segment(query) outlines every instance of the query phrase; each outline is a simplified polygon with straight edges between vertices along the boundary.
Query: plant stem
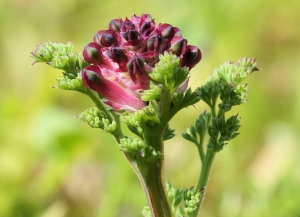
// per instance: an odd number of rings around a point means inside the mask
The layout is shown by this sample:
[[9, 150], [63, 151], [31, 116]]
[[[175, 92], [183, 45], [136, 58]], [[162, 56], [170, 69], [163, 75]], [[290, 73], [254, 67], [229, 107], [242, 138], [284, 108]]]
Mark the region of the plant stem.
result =
[[[163, 168], [164, 158], [154, 159], [138, 165], [141, 174], [140, 180], [146, 195], [153, 217], [171, 217], [173, 216], [167, 195], [165, 188], [163, 176]], [[163, 141], [162, 137], [163, 133], [163, 129], [160, 129], [160, 127], [156, 127], [155, 129], [151, 129], [145, 130], [144, 134], [147, 145], [151, 146], [157, 151], [163, 152]]]
[[216, 152], [210, 149], [207, 149], [207, 150], [204, 161], [202, 165], [202, 167], [200, 175], [197, 186], [197, 188], [201, 190], [202, 192], [198, 208], [194, 211], [194, 217], [196, 217], [198, 214], [201, 207], [202, 203], [204, 199], [205, 194], [210, 173], [212, 165]]

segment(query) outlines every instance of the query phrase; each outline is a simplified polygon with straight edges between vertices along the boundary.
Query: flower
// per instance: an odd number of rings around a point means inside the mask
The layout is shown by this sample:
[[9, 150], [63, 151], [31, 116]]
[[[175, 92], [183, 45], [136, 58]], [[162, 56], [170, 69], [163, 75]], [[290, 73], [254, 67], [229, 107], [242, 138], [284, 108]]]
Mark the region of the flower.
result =
[[166, 51], [175, 55], [180, 59], [180, 67], [187, 67], [190, 71], [201, 59], [201, 52], [196, 46], [187, 45], [187, 40], [182, 37], [180, 29], [169, 24], [160, 24], [156, 26], [154, 21], [148, 13], [141, 16], [132, 15], [131, 19], [126, 18], [124, 21], [120, 18], [111, 20], [107, 30], [101, 30], [94, 35], [93, 42], [86, 45], [83, 51], [84, 60], [91, 64], [81, 71], [84, 85], [96, 91], [101, 96], [105, 98], [105, 103], [116, 110], [126, 110], [131, 112], [139, 110], [147, 104], [141, 100], [141, 92], [149, 88], [150, 79], [149, 74], [153, 69], [159, 60], [159, 56]]

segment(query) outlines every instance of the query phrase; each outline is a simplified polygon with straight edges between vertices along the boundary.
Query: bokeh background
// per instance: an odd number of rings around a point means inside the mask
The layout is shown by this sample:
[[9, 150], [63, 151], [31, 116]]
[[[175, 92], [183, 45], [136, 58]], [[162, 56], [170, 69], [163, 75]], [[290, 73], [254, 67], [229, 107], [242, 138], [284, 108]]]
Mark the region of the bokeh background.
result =
[[[299, 133], [300, 109], [300, 0], [248, 0], [204, 0], [200, 1], [164, 0], [145, 1], [141, 0], [124, 1], [56, 0], [51, 1], [35, 0], [1, 0], [0, 5], [0, 212], [0, 217], [117, 217], [121, 216], [130, 217], [141, 216], [142, 207], [148, 205], [138, 180], [125, 160], [111, 137], [101, 131], [90, 128], [76, 117], [81, 111], [92, 105], [91, 101], [78, 93], [52, 89], [56, 78], [61, 76], [61, 72], [53, 69], [44, 64], [37, 64], [30, 68], [33, 60], [30, 56], [36, 45], [47, 40], [67, 43], [70, 39], [75, 45], [75, 50], [81, 52], [84, 45], [90, 42], [97, 31], [106, 28], [111, 19], [145, 13], [150, 13], [157, 23], [169, 23], [180, 28], [190, 44], [196, 45], [202, 50], [203, 58], [199, 65], [192, 70], [191, 87], [195, 88], [203, 84], [214, 68], [218, 67], [223, 61], [232, 60], [237, 61], [241, 56], [256, 57], [261, 71], [253, 74], [247, 80], [250, 94], [247, 103], [234, 109], [232, 113], [238, 113], [242, 118], [241, 134], [221, 152], [217, 154], [202, 211], [205, 217], [258, 217], [262, 216], [283, 217], [300, 217], [300, 137]], [[202, 102], [194, 107], [188, 108], [179, 113], [172, 122], [172, 127], [176, 129], [177, 136], [166, 144], [166, 156], [165, 177], [172, 182], [175, 187], [186, 188], [195, 185], [199, 173], [200, 165], [196, 149], [192, 144], [183, 140], [180, 135], [206, 107]]]

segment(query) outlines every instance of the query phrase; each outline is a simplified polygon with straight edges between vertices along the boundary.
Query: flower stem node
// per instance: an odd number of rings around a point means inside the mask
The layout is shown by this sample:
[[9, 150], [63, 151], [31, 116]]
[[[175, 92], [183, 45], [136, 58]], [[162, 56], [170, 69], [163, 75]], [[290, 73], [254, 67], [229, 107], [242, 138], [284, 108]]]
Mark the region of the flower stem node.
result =
[[92, 108], [87, 109], [78, 116], [83, 120], [83, 121], [87, 123], [93, 128], [98, 128], [102, 129], [107, 132], [112, 133], [116, 130], [116, 126], [117, 126], [115, 121], [109, 121], [106, 117], [103, 111], [102, 113], [98, 108], [94, 107], [90, 107]]

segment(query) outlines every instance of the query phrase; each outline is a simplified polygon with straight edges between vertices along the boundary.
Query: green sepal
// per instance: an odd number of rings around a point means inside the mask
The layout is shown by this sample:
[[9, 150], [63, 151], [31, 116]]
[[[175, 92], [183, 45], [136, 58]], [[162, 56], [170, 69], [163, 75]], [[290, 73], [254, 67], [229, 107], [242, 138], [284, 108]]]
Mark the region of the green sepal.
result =
[[107, 132], [112, 133], [115, 131], [117, 126], [115, 121], [110, 121], [110, 120], [106, 118], [105, 113], [99, 110], [98, 108], [94, 107], [89, 107], [91, 108], [87, 109], [79, 115], [79, 119], [80, 118], [85, 122], [89, 124], [92, 128], [98, 128], [102, 129]]

